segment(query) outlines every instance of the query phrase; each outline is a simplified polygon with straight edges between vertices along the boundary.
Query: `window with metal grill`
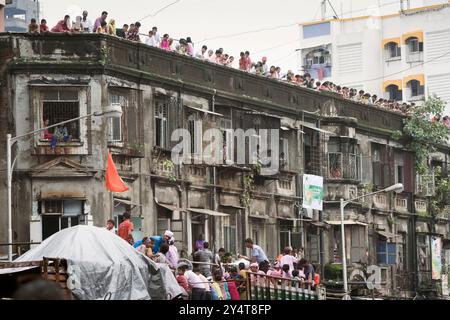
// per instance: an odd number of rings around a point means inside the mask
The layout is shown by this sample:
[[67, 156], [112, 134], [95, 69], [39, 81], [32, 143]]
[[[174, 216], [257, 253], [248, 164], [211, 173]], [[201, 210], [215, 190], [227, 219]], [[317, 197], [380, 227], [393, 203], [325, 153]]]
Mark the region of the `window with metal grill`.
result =
[[[123, 116], [121, 117], [114, 117], [108, 118], [108, 142], [119, 142], [123, 141], [123, 131], [122, 124]], [[113, 104], [120, 105], [123, 111], [127, 109], [129, 105], [129, 97], [125, 94], [113, 91], [110, 95], [110, 103]]]
[[202, 126], [200, 114], [197, 112], [187, 112], [187, 129], [190, 135], [190, 153], [196, 156], [200, 155], [202, 150]]
[[155, 111], [155, 142], [156, 146], [163, 148], [163, 149], [168, 148], [168, 121], [167, 106], [164, 100], [160, 100], [156, 102]]
[[231, 119], [224, 119], [219, 119], [220, 129], [222, 132], [223, 138], [222, 136], [223, 142], [223, 161], [228, 164], [233, 163], [234, 155], [233, 156], [234, 146], [233, 148], [234, 141], [233, 136], [232, 123]]
[[[62, 122], [76, 118], [80, 116], [79, 100], [78, 95], [78, 91], [70, 90], [51, 90], [43, 92], [42, 113], [42, 121], [46, 126], [50, 126]], [[80, 140], [80, 121], [75, 121], [61, 126], [61, 129], [67, 128], [67, 133], [71, 138], [70, 140]], [[57, 128], [53, 128], [48, 131], [53, 134]]]

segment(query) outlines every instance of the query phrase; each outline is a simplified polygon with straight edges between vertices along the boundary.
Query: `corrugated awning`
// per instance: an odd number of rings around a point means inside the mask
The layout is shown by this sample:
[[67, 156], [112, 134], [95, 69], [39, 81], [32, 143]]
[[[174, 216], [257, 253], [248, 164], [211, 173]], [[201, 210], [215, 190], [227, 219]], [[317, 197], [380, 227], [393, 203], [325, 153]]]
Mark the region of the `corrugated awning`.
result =
[[329, 131], [324, 130], [316, 127], [312, 124], [310, 124], [305, 122], [301, 122], [299, 123], [303, 126], [319, 132], [331, 135], [335, 135], [335, 134]]
[[300, 130], [300, 128], [298, 124], [298, 121], [283, 117], [281, 120], [281, 127], [280, 125], [281, 130], [285, 131], [294, 130], [300, 131], [300, 133], [304, 133], [304, 132]]
[[384, 237], [385, 238], [389, 239], [390, 238], [401, 237], [401, 235], [398, 235], [383, 231], [377, 230], [376, 232], [380, 235]]
[[203, 109], [191, 106], [185, 105], [185, 107], [201, 112], [209, 114], [218, 116], [223, 117], [223, 115], [218, 113]]
[[136, 206], [141, 207], [143, 206], [141, 204], [137, 204], [132, 202], [129, 200], [117, 198], [114, 198], [114, 202], [116, 202], [124, 204], [131, 206], [138, 207]]
[[301, 220], [299, 219], [288, 217], [277, 216], [277, 219], [281, 220], [290, 221], [294, 221]]
[[255, 115], [259, 115], [268, 117], [278, 119], [282, 119], [283, 117], [277, 115], [271, 114], [265, 112], [257, 111], [249, 111], [247, 112], [246, 113], [246, 114]]
[[188, 208], [188, 212], [189, 211], [197, 213], [204, 214], [212, 216], [224, 217], [228, 217], [230, 215], [225, 213], [214, 211], [209, 209], [193, 208]]
[[164, 204], [157, 201], [159, 200], [155, 199], [155, 201], [159, 206], [169, 210], [170, 211], [183, 211], [182, 209], [172, 204]]
[[[343, 223], [345, 225], [359, 225], [366, 226], [369, 224], [353, 220], [344, 220]], [[341, 221], [323, 221], [327, 224], [332, 225], [341, 225]]]
[[253, 218], [258, 219], [268, 220], [269, 218], [269, 216], [255, 215], [249, 215], [249, 218]]
[[232, 208], [241, 210], [245, 210], [246, 208], [241, 206], [228, 204], [220, 204], [220, 206], [228, 208]]
[[318, 221], [311, 221], [310, 223], [315, 226], [321, 228], [329, 228], [329, 224], [328, 226], [327, 223]]

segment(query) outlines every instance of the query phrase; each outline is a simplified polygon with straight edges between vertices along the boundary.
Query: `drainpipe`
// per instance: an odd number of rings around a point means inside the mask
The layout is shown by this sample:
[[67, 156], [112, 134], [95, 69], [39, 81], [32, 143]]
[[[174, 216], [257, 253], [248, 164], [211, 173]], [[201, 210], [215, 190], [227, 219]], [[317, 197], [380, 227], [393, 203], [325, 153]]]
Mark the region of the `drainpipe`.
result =
[[[142, 199], [144, 198], [143, 195], [143, 185], [142, 162], [142, 158], [139, 158], [139, 200], [140, 208], [139, 206], [140, 214], [141, 219], [143, 216], [143, 208], [142, 203], [143, 203]], [[142, 72], [138, 80], [138, 100], [139, 106], [138, 111], [141, 107], [142, 112], [142, 116], [144, 119], [143, 102], [143, 93], [141, 90], [141, 86]], [[142, 137], [142, 141], [144, 148], [143, 152], [145, 156], [145, 139], [146, 138]], [[143, 118], [142, 127], [142, 131], [144, 131], [144, 125], [145, 121]], [[139, 132], [140, 136], [141, 132]], [[141, 226], [143, 229], [142, 225], [141, 223]]]
[[[320, 260], [320, 269], [321, 280], [324, 276], [324, 264], [325, 259], [324, 254], [324, 231], [322, 227], [319, 228], [320, 236], [320, 242], [319, 246], [320, 254], [319, 258]], [[319, 211], [319, 221], [322, 222], [323, 222], [323, 210], [321, 211]], [[320, 118], [318, 121], [318, 128], [320, 128]], [[322, 160], [321, 162], [320, 169], [322, 173]]]
[[[320, 274], [322, 279], [324, 275], [325, 256], [324, 258], [325, 251], [324, 253], [324, 235], [323, 228], [321, 227], [319, 227], [320, 237], [320, 249], [319, 247], [320, 253]], [[322, 222], [323, 222], [323, 211], [319, 211], [319, 221]]]
[[409, 262], [409, 269], [411, 273], [412, 271], [413, 277], [413, 287], [412, 289], [415, 293], [418, 289], [418, 280], [417, 247], [417, 241], [416, 228], [417, 218], [415, 208], [415, 206], [412, 206], [413, 212], [414, 212], [409, 222], [410, 231], [409, 234], [409, 241], [410, 245], [408, 247], [411, 249], [410, 254], [411, 258]]
[[[183, 249], [186, 253], [190, 252], [192, 238], [192, 234], [191, 230], [192, 226], [190, 217], [187, 216], [191, 214], [186, 210], [184, 213], [182, 212], [179, 213], [181, 218], [183, 222], [183, 226], [184, 234], [182, 241], [183, 241]], [[184, 108], [182, 102], [182, 89], [180, 85], [177, 92], [178, 96], [177, 98], [178, 100], [178, 108], [180, 112], [181, 110], [178, 120], [178, 127], [184, 128], [184, 122], [183, 124], [184, 114]], [[177, 189], [179, 197], [178, 204], [180, 208], [188, 208], [187, 197], [186, 198], [186, 206], [183, 205], [184, 200], [183, 195], [183, 188], [185, 189], [187, 195], [187, 187], [182, 181], [181, 186], [177, 185]], [[177, 165], [175, 171], [176, 169], [177, 178], [181, 176], [181, 165]], [[183, 219], [183, 214], [184, 216], [185, 219]]]
[[[213, 217], [211, 218], [210, 219], [210, 229], [214, 232], [210, 232], [211, 236], [211, 240], [212, 240], [214, 245], [213, 248], [214, 250], [218, 250], [219, 246], [219, 242], [217, 237], [220, 232], [216, 234], [216, 228], [221, 226], [218, 222], [219, 217]], [[217, 212], [217, 204], [216, 206], [217, 198], [217, 169], [214, 165], [213, 168], [213, 173], [212, 177], [213, 179], [212, 184], [213, 182], [213, 188], [211, 196], [211, 206], [215, 212], [216, 210]], [[214, 91], [211, 102], [211, 106], [212, 112], [215, 112], [215, 96], [217, 92], [215, 88]]]

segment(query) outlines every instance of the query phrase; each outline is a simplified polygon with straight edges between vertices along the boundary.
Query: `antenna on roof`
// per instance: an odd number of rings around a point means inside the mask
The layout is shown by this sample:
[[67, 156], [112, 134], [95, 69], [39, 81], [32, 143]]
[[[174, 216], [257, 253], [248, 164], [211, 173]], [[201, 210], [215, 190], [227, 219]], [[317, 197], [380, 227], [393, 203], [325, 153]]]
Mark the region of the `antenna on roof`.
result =
[[326, 0], [322, 0], [321, 5], [321, 16], [322, 20], [325, 20], [326, 16]]
[[339, 19], [339, 17], [336, 11], [330, 1], [331, 0], [327, 0], [335, 15], [332, 17], [335, 19]]
[[[400, 0], [400, 11], [402, 12], [406, 10], [409, 10], [410, 8], [410, 0]], [[406, 4], [406, 9], [405, 7]]]

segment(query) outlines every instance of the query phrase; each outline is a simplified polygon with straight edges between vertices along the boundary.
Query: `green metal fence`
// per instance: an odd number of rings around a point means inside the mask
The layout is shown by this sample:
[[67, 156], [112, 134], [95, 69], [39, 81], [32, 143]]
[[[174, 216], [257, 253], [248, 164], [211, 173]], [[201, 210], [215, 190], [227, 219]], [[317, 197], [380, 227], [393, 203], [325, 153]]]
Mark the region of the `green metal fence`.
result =
[[247, 299], [250, 300], [326, 300], [326, 289], [321, 285], [312, 287], [311, 285], [298, 280], [275, 277], [248, 272], [246, 284], [247, 292]]

